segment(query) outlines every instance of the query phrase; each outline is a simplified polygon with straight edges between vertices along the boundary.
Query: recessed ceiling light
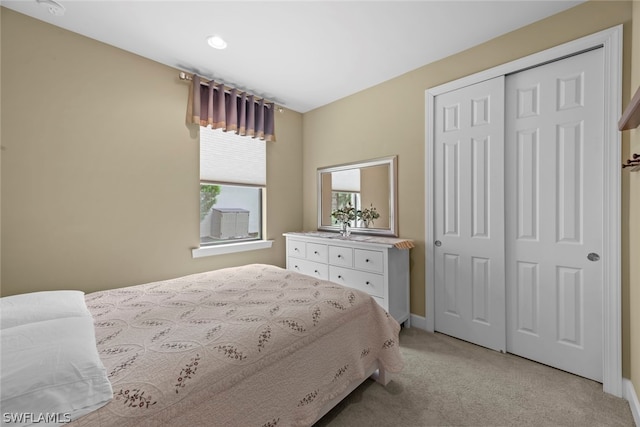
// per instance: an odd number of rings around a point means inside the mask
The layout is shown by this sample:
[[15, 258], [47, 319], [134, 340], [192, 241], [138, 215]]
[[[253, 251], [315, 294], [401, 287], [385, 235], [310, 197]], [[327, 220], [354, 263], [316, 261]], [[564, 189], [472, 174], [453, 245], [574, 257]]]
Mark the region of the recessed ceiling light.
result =
[[217, 49], [224, 49], [228, 46], [227, 45], [226, 41], [221, 37], [217, 35], [214, 35], [207, 38], [207, 41], [210, 46]]
[[49, 13], [56, 16], [60, 16], [64, 15], [65, 11], [65, 8], [61, 4], [54, 0], [36, 0], [37, 3], [44, 7], [48, 9]]

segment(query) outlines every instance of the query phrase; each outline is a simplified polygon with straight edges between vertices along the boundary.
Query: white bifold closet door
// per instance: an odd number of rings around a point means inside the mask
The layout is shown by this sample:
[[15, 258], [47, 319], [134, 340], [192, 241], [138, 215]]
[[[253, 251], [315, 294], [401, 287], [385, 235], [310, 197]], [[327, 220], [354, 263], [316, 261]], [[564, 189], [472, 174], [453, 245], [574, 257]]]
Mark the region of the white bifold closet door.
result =
[[[603, 49], [598, 49], [436, 96], [435, 127], [435, 241], [436, 297], [435, 330], [491, 348], [512, 353], [598, 381], [602, 381], [602, 267], [599, 258], [602, 249], [603, 151]], [[476, 111], [487, 111], [485, 124], [475, 118]]]

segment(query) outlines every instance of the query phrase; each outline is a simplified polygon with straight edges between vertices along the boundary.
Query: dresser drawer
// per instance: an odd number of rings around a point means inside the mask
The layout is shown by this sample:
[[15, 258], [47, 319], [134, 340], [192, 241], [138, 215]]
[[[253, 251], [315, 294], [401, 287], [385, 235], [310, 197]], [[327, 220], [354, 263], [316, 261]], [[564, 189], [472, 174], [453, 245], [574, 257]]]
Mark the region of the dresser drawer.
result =
[[287, 255], [298, 258], [306, 258], [306, 247], [307, 243], [303, 241], [294, 240], [292, 239], [288, 239], [287, 246]]
[[371, 273], [334, 266], [329, 266], [329, 281], [360, 290], [381, 298], [384, 296], [384, 277], [380, 275]]
[[290, 257], [288, 261], [289, 269], [297, 272], [324, 280], [328, 279], [328, 265], [307, 260]]
[[384, 258], [382, 251], [376, 251], [360, 249], [354, 249], [354, 264], [357, 269], [370, 271], [382, 273], [384, 272], [384, 266], [383, 262]]
[[328, 260], [328, 249], [327, 245], [314, 243], [306, 243], [306, 259], [316, 262], [324, 263], [326, 264]]
[[346, 267], [353, 267], [353, 250], [352, 248], [337, 246], [329, 246], [329, 264]]

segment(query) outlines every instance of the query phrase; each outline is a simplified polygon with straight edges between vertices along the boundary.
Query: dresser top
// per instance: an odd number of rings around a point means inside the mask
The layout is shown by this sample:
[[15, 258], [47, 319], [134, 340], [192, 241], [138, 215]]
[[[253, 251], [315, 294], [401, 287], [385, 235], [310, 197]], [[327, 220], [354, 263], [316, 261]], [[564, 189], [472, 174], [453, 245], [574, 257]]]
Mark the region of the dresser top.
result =
[[310, 231], [306, 232], [288, 232], [283, 234], [284, 236], [301, 237], [328, 239], [339, 241], [356, 242], [366, 243], [381, 244], [395, 247], [399, 249], [410, 249], [415, 247], [413, 241], [409, 239], [398, 238], [382, 236], [375, 236], [356, 234], [352, 234], [348, 237], [344, 237], [339, 234], [340, 233], [316, 231]]

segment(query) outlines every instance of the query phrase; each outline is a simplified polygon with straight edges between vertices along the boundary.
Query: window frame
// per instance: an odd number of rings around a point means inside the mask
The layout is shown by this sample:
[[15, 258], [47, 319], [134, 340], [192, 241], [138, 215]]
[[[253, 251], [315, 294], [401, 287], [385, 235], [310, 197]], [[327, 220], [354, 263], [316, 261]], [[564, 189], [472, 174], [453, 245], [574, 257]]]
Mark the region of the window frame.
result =
[[[202, 185], [210, 184], [224, 186], [251, 187], [259, 189], [259, 211], [260, 217], [259, 234], [259, 238], [230, 240], [226, 242], [217, 242], [209, 244], [201, 242], [200, 229], [200, 225], [203, 221], [198, 221], [198, 247], [191, 249], [192, 254], [192, 258], [196, 258], [249, 251], [263, 249], [267, 249], [272, 247], [273, 241], [265, 238], [267, 229], [266, 224], [267, 220], [266, 209], [266, 196], [267, 192], [266, 179], [266, 175], [264, 184], [254, 185], [235, 182], [216, 182], [203, 179], [200, 172], [198, 181], [199, 193]], [[203, 139], [199, 136], [199, 145]], [[266, 152], [265, 154], [265, 171], [266, 169]], [[199, 147], [199, 154], [201, 151], [201, 147]], [[265, 151], [267, 147], [265, 143]]]

